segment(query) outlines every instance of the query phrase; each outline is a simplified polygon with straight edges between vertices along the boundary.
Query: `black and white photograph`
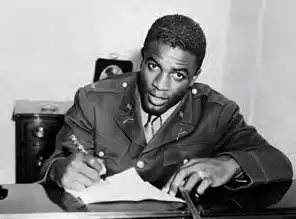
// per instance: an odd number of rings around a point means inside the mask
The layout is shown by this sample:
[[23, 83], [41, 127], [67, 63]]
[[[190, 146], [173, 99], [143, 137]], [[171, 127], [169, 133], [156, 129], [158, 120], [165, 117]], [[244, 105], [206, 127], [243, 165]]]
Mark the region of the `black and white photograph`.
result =
[[43, 218], [122, 218], [181, 219], [296, 218], [296, 97], [295, 75], [296, 40], [296, 1], [292, 0], [149, 0], [58, 0], [0, 0], [0, 115], [1, 149], [0, 158], [0, 218], [12, 219]]

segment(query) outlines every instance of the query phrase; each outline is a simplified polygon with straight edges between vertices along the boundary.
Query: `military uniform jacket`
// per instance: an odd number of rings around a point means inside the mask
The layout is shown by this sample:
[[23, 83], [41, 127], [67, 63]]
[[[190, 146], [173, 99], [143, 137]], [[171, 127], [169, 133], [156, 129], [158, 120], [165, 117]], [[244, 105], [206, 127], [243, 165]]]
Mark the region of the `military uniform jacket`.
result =
[[135, 167], [139, 175], [145, 180], [161, 188], [176, 171], [187, 161], [193, 158], [214, 157], [226, 154], [234, 157], [250, 180], [248, 186], [283, 179], [291, 179], [293, 174], [291, 163], [283, 153], [268, 144], [257, 132], [255, 128], [247, 125], [239, 111], [237, 104], [229, 100], [206, 85], [197, 82], [188, 91], [181, 103], [162, 127], [158, 131], [147, 145], [136, 102], [139, 98], [136, 94], [138, 73], [127, 73], [120, 76], [100, 81], [79, 89], [76, 94], [74, 103], [65, 116], [65, 122], [56, 139], [56, 147], [52, 156], [44, 163], [41, 173], [41, 178], [45, 178], [50, 166], [55, 160], [78, 152], [68, 137], [74, 133], [80, 142], [89, 152], [104, 160], [107, 170], [107, 176], [118, 173], [131, 167]]

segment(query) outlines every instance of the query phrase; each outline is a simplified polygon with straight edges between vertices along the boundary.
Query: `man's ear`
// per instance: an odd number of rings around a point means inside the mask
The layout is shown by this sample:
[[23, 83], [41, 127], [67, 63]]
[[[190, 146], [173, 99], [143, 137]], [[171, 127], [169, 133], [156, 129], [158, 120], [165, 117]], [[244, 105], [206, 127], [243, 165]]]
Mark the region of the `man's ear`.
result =
[[141, 58], [141, 62], [140, 66], [142, 66], [144, 59], [144, 48], [141, 48], [141, 56], [142, 60]]
[[201, 69], [198, 69], [195, 73], [192, 79], [190, 86], [192, 86], [194, 84], [201, 72]]

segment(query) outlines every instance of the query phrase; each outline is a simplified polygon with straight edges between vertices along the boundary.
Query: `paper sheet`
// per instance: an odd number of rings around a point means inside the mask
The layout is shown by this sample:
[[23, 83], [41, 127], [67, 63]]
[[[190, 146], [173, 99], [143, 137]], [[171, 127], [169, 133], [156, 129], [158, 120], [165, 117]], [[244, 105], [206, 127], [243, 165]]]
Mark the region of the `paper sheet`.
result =
[[149, 183], [144, 181], [138, 174], [134, 168], [131, 168], [120, 173], [107, 178], [104, 182], [99, 182], [81, 191], [65, 190], [74, 196], [80, 198], [85, 204], [101, 202], [127, 201], [155, 200], [163, 201], [180, 202], [184, 202], [183, 200], [172, 196], [163, 191], [160, 190]]

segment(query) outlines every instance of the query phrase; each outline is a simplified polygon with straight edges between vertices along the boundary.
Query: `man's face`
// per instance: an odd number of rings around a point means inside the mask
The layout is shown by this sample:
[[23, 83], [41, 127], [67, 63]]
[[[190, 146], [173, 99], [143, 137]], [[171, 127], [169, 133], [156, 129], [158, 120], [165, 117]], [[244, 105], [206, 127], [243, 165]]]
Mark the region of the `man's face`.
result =
[[198, 72], [195, 55], [192, 54], [177, 47], [174, 48], [159, 41], [153, 41], [147, 46], [149, 47], [142, 51], [143, 59], [141, 66], [141, 71], [139, 81], [139, 89], [141, 97], [141, 103], [144, 111], [151, 114], [160, 115], [179, 102], [197, 77], [198, 76]]

